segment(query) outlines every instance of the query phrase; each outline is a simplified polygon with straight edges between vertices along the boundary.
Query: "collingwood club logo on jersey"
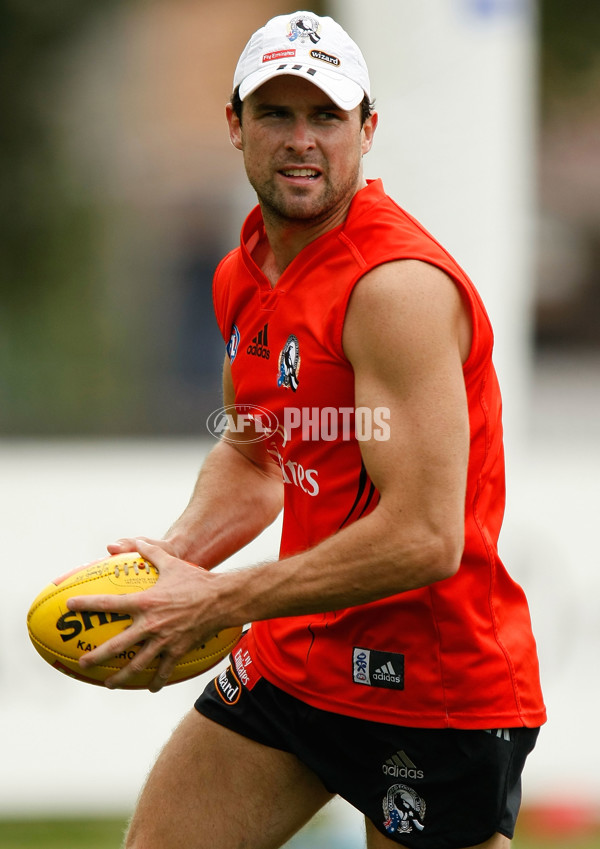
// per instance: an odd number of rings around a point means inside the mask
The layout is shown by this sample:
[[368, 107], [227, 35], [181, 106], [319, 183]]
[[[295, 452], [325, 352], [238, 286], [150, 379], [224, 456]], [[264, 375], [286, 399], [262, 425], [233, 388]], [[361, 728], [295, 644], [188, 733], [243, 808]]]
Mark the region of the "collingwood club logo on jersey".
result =
[[290, 334], [279, 356], [277, 386], [285, 388], [290, 388], [295, 392], [299, 386], [298, 375], [300, 368], [300, 360], [299, 343], [296, 335]]
[[251, 342], [246, 349], [246, 353], [252, 356], [260, 357], [266, 360], [270, 359], [270, 351], [268, 345], [268, 323], [264, 325], [263, 329], [259, 331], [257, 335], [253, 337]]

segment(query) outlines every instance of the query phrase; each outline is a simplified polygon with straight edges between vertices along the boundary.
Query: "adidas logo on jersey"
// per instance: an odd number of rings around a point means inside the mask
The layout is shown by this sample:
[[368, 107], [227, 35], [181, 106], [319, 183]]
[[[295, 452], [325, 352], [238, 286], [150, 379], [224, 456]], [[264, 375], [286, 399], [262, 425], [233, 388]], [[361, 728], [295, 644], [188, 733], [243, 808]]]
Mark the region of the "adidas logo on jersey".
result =
[[374, 671], [371, 675], [372, 680], [381, 682], [401, 684], [404, 681], [402, 675], [397, 674], [391, 661], [389, 661]]
[[253, 338], [251, 343], [247, 348], [246, 353], [253, 356], [257, 356], [268, 360], [270, 357], [270, 351], [268, 345], [268, 322], [260, 332]]
[[385, 762], [382, 766], [382, 770], [384, 774], [397, 778], [424, 779], [424, 774], [423, 770], [417, 768], [416, 766], [403, 750], [400, 750]]
[[353, 680], [356, 684], [391, 689], [404, 690], [404, 654], [358, 647], [353, 648]]

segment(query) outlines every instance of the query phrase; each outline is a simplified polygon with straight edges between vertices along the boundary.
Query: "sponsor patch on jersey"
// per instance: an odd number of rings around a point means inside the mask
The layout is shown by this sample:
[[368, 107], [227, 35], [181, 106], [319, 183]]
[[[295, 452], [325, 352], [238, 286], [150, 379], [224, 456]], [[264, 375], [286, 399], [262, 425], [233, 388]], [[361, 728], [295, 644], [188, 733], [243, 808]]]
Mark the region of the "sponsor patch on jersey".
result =
[[236, 675], [244, 688], [251, 690], [260, 679], [260, 675], [257, 671], [253, 663], [248, 647], [247, 634], [244, 634], [234, 650], [232, 657]]
[[386, 652], [360, 647], [353, 647], [353, 683], [382, 688], [404, 690], [404, 654]]

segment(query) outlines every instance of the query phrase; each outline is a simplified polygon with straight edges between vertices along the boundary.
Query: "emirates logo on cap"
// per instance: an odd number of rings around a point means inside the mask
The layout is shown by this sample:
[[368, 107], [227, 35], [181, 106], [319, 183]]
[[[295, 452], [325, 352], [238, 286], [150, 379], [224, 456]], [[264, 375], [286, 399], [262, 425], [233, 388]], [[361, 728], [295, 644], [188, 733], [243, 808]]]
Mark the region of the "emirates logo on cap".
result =
[[319, 22], [316, 18], [307, 16], [289, 20], [286, 36], [292, 43], [298, 39], [302, 44], [309, 40], [314, 44], [318, 43], [321, 37], [320, 34], [321, 26]]
[[284, 58], [293, 58], [296, 54], [296, 50], [292, 48], [280, 50], [264, 54], [262, 58], [263, 63], [271, 61], [280, 60]]

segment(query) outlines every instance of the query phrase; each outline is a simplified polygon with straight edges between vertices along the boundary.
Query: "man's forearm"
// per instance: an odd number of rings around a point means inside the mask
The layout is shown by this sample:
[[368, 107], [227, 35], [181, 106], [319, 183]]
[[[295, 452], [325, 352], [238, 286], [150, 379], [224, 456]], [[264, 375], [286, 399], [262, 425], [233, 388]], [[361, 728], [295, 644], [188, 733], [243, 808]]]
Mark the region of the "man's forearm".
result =
[[260, 564], [254, 567], [218, 576], [210, 608], [225, 624], [236, 624], [270, 618], [328, 612], [371, 602], [392, 595], [423, 587], [453, 575], [459, 566], [462, 547], [459, 521], [455, 522], [456, 533], [434, 531], [418, 521], [403, 530], [401, 526], [392, 531], [389, 512], [380, 504], [372, 513], [321, 542], [313, 548], [277, 562]]
[[165, 536], [180, 557], [210, 570], [248, 543], [275, 520], [282, 507], [282, 484], [278, 469], [273, 474], [251, 461], [228, 442], [223, 441], [214, 447], [206, 459], [187, 507]]

